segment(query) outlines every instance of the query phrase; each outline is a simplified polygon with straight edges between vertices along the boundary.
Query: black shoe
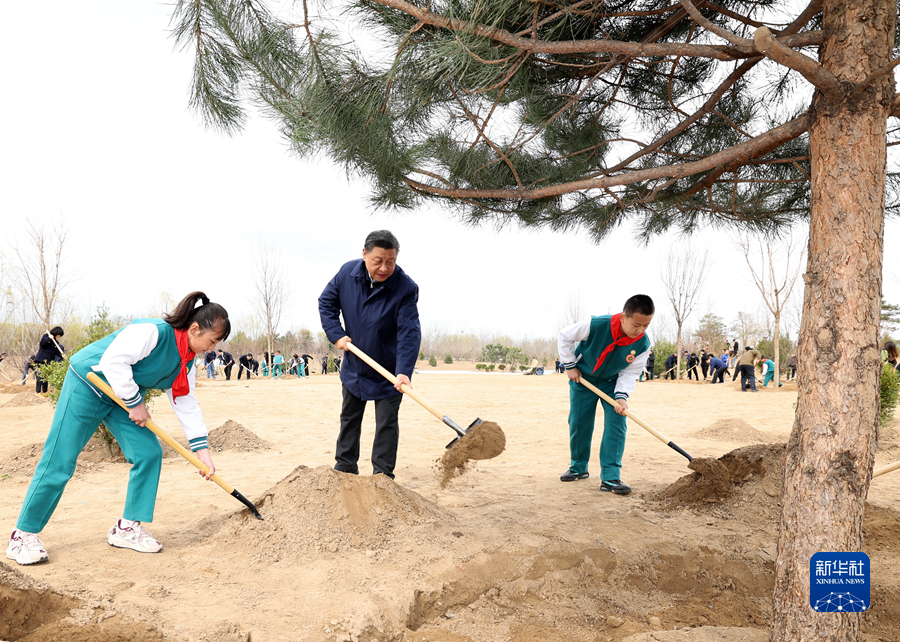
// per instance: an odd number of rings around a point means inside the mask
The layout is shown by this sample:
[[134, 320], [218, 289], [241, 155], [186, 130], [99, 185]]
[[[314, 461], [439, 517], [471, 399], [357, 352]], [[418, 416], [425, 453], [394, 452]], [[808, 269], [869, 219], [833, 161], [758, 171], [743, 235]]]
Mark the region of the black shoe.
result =
[[611, 480], [609, 481], [603, 481], [601, 484], [600, 490], [604, 492], [611, 492], [618, 495], [628, 495], [633, 491], [630, 487], [619, 480]]
[[582, 473], [576, 473], [570, 469], [560, 476], [560, 480], [564, 482], [569, 482], [583, 479], [587, 479], [589, 476], [589, 472], [586, 471]]

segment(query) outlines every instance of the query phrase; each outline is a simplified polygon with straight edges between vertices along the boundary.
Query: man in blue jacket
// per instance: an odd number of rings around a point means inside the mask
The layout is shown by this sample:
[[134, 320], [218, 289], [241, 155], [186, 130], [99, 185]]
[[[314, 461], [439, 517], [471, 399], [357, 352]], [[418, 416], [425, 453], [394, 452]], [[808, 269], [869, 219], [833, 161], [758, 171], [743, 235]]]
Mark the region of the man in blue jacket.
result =
[[[399, 435], [398, 411], [402, 398], [401, 385], [411, 386], [410, 380], [420, 348], [421, 334], [417, 307], [418, 286], [396, 263], [399, 245], [395, 236], [387, 230], [378, 230], [367, 236], [361, 258], [344, 264], [319, 297], [320, 320], [327, 337], [338, 349], [348, 351], [347, 344], [351, 342], [390, 372], [395, 373], [398, 383], [396, 387], [349, 351], [340, 370], [343, 393], [340, 430], [336, 447], [336, 470], [358, 475], [361, 425], [367, 401], [375, 401], [376, 427], [372, 456], [373, 474], [384, 474], [393, 479]], [[341, 325], [341, 314], [346, 327]]]

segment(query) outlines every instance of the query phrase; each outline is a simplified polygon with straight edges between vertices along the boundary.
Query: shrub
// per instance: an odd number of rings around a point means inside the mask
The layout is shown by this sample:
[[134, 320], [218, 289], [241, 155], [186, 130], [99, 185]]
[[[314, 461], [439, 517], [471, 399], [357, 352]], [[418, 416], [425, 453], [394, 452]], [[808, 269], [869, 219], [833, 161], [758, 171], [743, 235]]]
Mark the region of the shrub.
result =
[[526, 371], [528, 368], [526, 366], [522, 365], [520, 365], [519, 368], [520, 371]]
[[898, 391], [900, 391], [900, 373], [892, 367], [889, 363], [884, 363], [880, 386], [880, 397], [881, 401], [880, 418], [881, 426], [892, 420], [898, 400]]
[[496, 366], [494, 365], [496, 364], [491, 364], [486, 367], [486, 370], [489, 372], [494, 370]]
[[433, 354], [429, 359], [428, 364], [432, 367], [437, 367], [437, 362], [436, 358]]
[[418, 356], [418, 360], [425, 360], [426, 356], [425, 358], [424, 352], [420, 351], [419, 355]]
[[505, 370], [506, 367], [505, 364], [499, 364], [498, 369], [502, 371]]
[[486, 364], [482, 363], [478, 363], [477, 365], [476, 363], [476, 370], [486, 370]]
[[453, 359], [451, 355], [449, 355], [449, 354], [445, 356], [444, 361], [445, 364], [451, 364], [453, 363]]

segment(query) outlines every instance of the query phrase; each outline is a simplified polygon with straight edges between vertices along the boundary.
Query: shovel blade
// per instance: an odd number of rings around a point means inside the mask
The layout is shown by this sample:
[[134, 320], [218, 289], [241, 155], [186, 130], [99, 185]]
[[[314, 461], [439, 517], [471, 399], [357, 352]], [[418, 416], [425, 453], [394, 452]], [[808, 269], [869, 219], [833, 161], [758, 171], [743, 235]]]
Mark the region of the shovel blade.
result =
[[464, 433], [458, 436], [446, 446], [446, 449], [449, 449], [462, 439], [469, 430], [478, 425], [484, 423], [480, 418], [476, 418], [463, 432]]

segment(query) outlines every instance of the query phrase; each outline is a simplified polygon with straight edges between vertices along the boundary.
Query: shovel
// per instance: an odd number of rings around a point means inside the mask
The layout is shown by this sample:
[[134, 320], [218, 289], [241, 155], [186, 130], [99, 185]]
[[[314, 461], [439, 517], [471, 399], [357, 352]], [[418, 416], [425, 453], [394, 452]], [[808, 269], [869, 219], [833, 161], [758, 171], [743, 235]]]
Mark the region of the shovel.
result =
[[[208, 471], [207, 467], [190, 451], [176, 441], [153, 422], [149, 420], [144, 425], [168, 445], [201, 471]], [[228, 484], [216, 474], [209, 477], [224, 490], [244, 504], [254, 515], [258, 520], [263, 520], [255, 505], [239, 492]], [[128, 413], [129, 409], [106, 382], [93, 372], [89, 372], [86, 377], [91, 383], [108, 396]]]
[[[477, 418], [465, 429], [461, 428], [457, 423], [445, 415], [423, 398], [410, 387], [404, 384], [400, 387], [403, 392], [411, 397], [427, 410], [456, 432], [458, 436], [453, 441], [448, 444], [446, 448], [449, 448], [456, 444], [469, 430], [478, 425], [483, 423], [481, 419]], [[347, 348], [358, 357], [396, 386], [398, 382], [396, 377], [353, 344], [352, 342], [347, 342]]]
[[[694, 459], [685, 451], [676, 444], [660, 433], [626, 409], [624, 414], [634, 421], [661, 441], [674, 450], [688, 459], [689, 463]], [[580, 381], [581, 384], [596, 394], [602, 399], [614, 407], [618, 405], [614, 399], [592, 384], [582, 377]]]

